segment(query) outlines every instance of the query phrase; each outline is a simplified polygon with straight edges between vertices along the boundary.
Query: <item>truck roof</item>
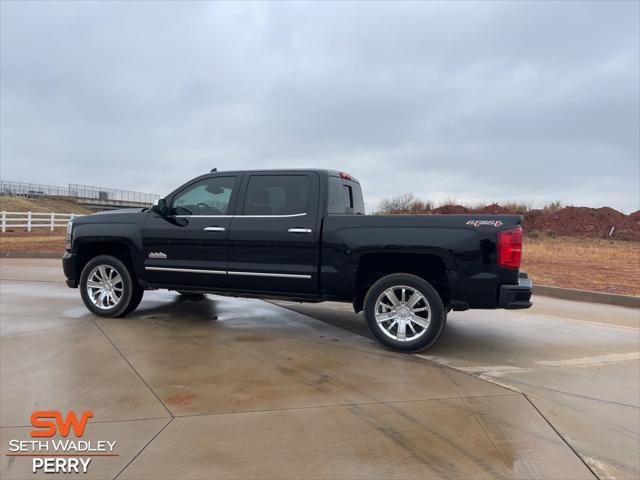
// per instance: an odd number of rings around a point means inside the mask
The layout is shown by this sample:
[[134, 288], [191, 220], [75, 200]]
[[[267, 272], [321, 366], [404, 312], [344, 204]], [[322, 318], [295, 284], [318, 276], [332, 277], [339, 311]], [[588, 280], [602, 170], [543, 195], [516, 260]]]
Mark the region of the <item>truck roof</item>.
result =
[[233, 170], [226, 170], [222, 171], [215, 169], [210, 172], [210, 174], [231, 173], [235, 174], [246, 173], [272, 173], [297, 172], [314, 172], [335, 177], [340, 177], [359, 183], [357, 179], [351, 175], [343, 171], [327, 169], [311, 168], [283, 168], [279, 169], [255, 169]]

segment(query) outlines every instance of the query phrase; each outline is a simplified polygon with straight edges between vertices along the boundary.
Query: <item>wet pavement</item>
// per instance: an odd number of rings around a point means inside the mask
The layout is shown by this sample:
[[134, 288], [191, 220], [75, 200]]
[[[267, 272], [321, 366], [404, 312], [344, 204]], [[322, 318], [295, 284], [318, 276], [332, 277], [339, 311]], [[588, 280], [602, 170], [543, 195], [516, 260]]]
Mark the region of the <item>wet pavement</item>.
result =
[[[431, 349], [417, 356], [525, 394], [534, 406], [600, 479], [636, 479], [640, 477], [640, 311], [627, 308], [539, 297], [534, 297], [534, 307], [526, 311], [482, 310], [450, 313], [444, 334]], [[350, 305], [327, 303], [311, 305], [280, 302], [283, 306], [346, 329], [364, 337], [370, 336], [361, 314], [354, 314]]]
[[[636, 478], [640, 469], [637, 447], [640, 437], [637, 312], [611, 307], [582, 314], [583, 304], [554, 305], [540, 299], [533, 312], [475, 311], [452, 314], [440, 343], [423, 355], [404, 355], [385, 350], [367, 336], [362, 319], [342, 304], [288, 305], [284, 307], [261, 301], [210, 296], [200, 301], [185, 301], [170, 291], [147, 292], [139, 310], [124, 319], [104, 319], [91, 315], [82, 304], [77, 291], [64, 286], [59, 260], [5, 259], [0, 261], [0, 447], [2, 455], [0, 475], [3, 479], [32, 477], [30, 459], [7, 456], [9, 439], [30, 440], [30, 414], [35, 410], [92, 410], [94, 414], [87, 427], [85, 439], [116, 440], [115, 457], [93, 457], [87, 478], [528, 478], [595, 478]], [[553, 317], [556, 311], [564, 313], [564, 319]]]

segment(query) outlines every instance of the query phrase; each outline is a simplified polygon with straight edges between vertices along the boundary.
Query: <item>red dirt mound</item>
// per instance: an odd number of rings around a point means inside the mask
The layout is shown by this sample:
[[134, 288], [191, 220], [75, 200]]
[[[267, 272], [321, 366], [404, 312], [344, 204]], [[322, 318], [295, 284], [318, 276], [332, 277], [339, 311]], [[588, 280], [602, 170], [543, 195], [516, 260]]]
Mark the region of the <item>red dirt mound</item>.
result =
[[475, 211], [475, 213], [488, 214], [504, 214], [515, 213], [510, 211], [506, 208], [496, 203], [488, 205], [479, 209]]
[[437, 214], [464, 214], [469, 213], [469, 209], [461, 205], [445, 205], [440, 207], [439, 207], [432, 210], [432, 213]]
[[557, 235], [598, 238], [604, 238], [608, 237], [627, 240], [640, 240], [640, 224], [631, 217], [608, 207], [597, 208], [579, 207], [566, 207], [554, 212], [546, 212], [539, 210], [531, 210], [524, 215], [523, 228], [527, 231], [537, 231]]
[[[530, 210], [524, 213], [523, 227], [526, 231], [546, 233], [551, 235], [596, 238], [608, 238], [640, 241], [640, 211], [627, 215], [608, 207], [596, 208], [570, 206], [562, 208], [556, 211]], [[459, 205], [445, 205], [434, 209], [430, 212], [414, 212], [418, 213], [449, 214], [510, 214], [519, 213], [494, 203], [487, 206], [475, 209]]]

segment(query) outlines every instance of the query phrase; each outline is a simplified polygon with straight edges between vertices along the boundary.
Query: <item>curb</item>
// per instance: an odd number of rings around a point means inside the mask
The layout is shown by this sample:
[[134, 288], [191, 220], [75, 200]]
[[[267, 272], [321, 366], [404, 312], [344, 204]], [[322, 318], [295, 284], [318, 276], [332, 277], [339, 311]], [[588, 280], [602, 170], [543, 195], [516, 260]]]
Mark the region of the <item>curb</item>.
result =
[[539, 285], [534, 285], [534, 295], [538, 295], [543, 296], [560, 299], [613, 305], [631, 308], [640, 308], [640, 297], [634, 296], [629, 296], [582, 290]]
[[5, 251], [0, 251], [0, 258], [31, 258], [35, 259], [42, 258], [47, 258], [58, 259], [62, 260], [63, 252], [37, 252]]
[[[566, 300], [605, 304], [631, 308], [640, 308], [640, 297], [636, 296], [629, 296], [574, 289], [539, 285], [534, 285], [534, 294], [537, 295]], [[32, 258], [62, 259], [62, 253], [54, 252], [31, 252], [9, 251], [0, 251], [0, 258]]]

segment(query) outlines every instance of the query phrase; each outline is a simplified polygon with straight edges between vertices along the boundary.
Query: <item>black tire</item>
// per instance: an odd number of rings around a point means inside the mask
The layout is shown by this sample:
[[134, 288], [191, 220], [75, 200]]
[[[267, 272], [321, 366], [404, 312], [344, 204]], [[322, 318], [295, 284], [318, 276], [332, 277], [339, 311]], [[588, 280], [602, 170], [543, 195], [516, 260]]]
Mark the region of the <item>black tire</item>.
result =
[[[375, 282], [369, 289], [364, 300], [364, 313], [370, 331], [375, 338], [388, 348], [403, 352], [417, 352], [429, 348], [438, 338], [444, 329], [446, 321], [446, 311], [440, 296], [430, 283], [415, 275], [403, 273], [397, 273], [384, 276]], [[421, 313], [429, 319], [428, 327], [424, 328], [414, 323], [411, 324], [419, 332], [423, 332], [414, 339], [399, 340], [390, 336], [394, 333], [386, 328], [393, 324], [393, 320], [381, 323], [376, 322], [376, 303], [381, 299], [384, 292], [392, 288], [396, 288], [400, 290], [404, 285], [422, 294], [423, 300], [418, 305], [428, 307], [428, 313]], [[396, 326], [396, 331], [400, 328]]]
[[138, 307], [142, 300], [144, 293], [144, 289], [134, 280], [134, 294], [130, 303], [123, 315], [127, 315], [132, 312]]
[[182, 291], [177, 291], [183, 299], [188, 300], [194, 301], [201, 300], [205, 298], [205, 294], [196, 292]]
[[[88, 261], [81, 274], [79, 285], [81, 297], [86, 307], [93, 313], [99, 316], [112, 318], [122, 316], [129, 312], [138, 305], [143, 295], [137, 290], [142, 290], [133, 277], [130, 271], [122, 261], [115, 257], [108, 255], [100, 255]], [[91, 298], [87, 290], [87, 284], [90, 275], [96, 267], [102, 266], [115, 270], [122, 280], [117, 284], [121, 286], [121, 295], [118, 302], [111, 307], [100, 308]]]

